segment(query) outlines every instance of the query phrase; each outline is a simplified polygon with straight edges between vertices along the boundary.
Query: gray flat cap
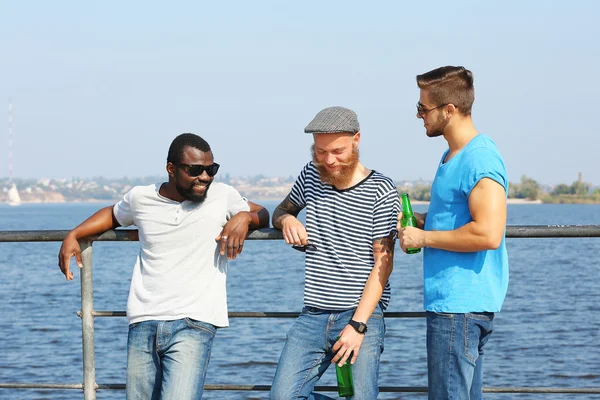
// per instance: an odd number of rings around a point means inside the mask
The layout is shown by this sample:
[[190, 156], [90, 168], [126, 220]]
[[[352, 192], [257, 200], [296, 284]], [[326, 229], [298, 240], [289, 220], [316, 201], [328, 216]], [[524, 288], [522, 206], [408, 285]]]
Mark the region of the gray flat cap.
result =
[[349, 109], [337, 106], [322, 109], [315, 117], [304, 129], [304, 133], [343, 133], [341, 132], [355, 133], [359, 132], [360, 128], [356, 113]]

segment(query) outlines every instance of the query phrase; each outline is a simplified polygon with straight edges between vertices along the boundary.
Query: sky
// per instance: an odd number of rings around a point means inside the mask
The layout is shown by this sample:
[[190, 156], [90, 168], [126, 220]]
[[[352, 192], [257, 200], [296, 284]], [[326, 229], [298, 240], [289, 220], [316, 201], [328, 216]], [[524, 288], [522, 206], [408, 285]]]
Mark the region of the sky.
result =
[[377, 1], [176, 1], [83, 2], [59, 1], [0, 1], [0, 99], [4, 105], [4, 140], [0, 140], [0, 177], [8, 177], [8, 102], [13, 99], [13, 171], [16, 178], [133, 177], [164, 175], [168, 148], [175, 135], [193, 131], [208, 141], [223, 174], [234, 176], [296, 176], [310, 158], [311, 137], [302, 130], [321, 108], [343, 105], [356, 111], [361, 127], [361, 163], [396, 180], [432, 180], [440, 157], [448, 145], [442, 137], [428, 139], [414, 107], [420, 97], [415, 76], [443, 65], [460, 65], [472, 70], [475, 80], [473, 119], [477, 130], [493, 138], [504, 158], [510, 182], [519, 182], [524, 174], [543, 184], [573, 183], [581, 171], [584, 181], [600, 186], [600, 171], [598, 158], [600, 71], [600, 1]]

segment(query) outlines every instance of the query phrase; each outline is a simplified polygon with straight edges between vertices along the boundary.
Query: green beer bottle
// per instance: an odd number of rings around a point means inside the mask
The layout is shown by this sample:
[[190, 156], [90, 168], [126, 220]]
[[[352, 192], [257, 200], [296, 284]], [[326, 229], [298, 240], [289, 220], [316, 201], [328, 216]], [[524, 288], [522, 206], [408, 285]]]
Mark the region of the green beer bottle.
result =
[[[403, 214], [402, 218], [400, 222], [403, 228], [407, 226], [417, 227], [417, 222], [416, 218], [413, 213], [412, 207], [410, 201], [409, 196], [406, 192], [401, 195], [402, 210]], [[422, 250], [419, 248], [407, 248], [406, 254], [415, 254], [420, 252]]]
[[352, 373], [350, 360], [352, 356], [350, 356], [342, 367], [339, 367], [336, 362], [336, 371], [338, 391], [338, 395], [341, 397], [351, 397], [354, 395], [353, 386]]

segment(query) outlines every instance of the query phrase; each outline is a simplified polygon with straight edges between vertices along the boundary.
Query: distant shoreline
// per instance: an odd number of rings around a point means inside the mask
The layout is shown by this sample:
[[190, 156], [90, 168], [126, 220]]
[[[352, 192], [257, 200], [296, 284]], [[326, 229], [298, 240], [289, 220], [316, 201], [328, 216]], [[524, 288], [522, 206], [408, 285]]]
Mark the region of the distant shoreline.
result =
[[[508, 200], [507, 198], [507, 204], [543, 204], [542, 200], [538, 199], [534, 200], [526, 199], [509, 198]], [[429, 204], [429, 201], [410, 200], [412, 204], [426, 205]]]
[[507, 198], [507, 204], [543, 204], [542, 200], [538, 199], [534, 200], [526, 199], [509, 198], [508, 200]]
[[[90, 199], [84, 200], [62, 201], [21, 201], [21, 205], [28, 204], [76, 204], [99, 203], [111, 203], [115, 204], [119, 201], [117, 200]], [[9, 205], [9, 203], [5, 202], [0, 202], [0, 205]], [[10, 206], [13, 207], [19, 207], [17, 206]]]
[[[22, 204], [75, 204], [98, 203], [116, 203], [119, 201], [115, 199], [88, 199], [86, 200], [64, 201], [22, 201]], [[509, 198], [507, 200], [507, 204], [544, 204], [540, 199], [535, 200], [510, 198]], [[283, 200], [283, 198], [267, 197], [250, 197], [249, 195], [248, 200], [255, 202], [273, 201], [275, 202]], [[412, 205], [428, 205], [430, 201], [411, 200]], [[4, 204], [8, 205], [8, 203], [0, 202], [0, 204]], [[571, 203], [563, 203], [567, 205]]]

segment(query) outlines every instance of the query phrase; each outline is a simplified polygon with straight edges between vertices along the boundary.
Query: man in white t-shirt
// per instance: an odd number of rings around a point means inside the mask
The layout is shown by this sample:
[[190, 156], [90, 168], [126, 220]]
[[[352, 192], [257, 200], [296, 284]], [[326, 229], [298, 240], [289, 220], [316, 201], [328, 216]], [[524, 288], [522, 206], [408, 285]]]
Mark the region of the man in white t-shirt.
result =
[[226, 290], [227, 259], [234, 259], [241, 251], [249, 229], [268, 227], [269, 213], [264, 207], [247, 201], [231, 186], [213, 181], [219, 167], [207, 142], [197, 135], [186, 133], [175, 138], [170, 147], [167, 160], [168, 182], [133, 187], [116, 205], [101, 209], [70, 232], [64, 240], [59, 253], [59, 267], [69, 281], [74, 277], [69, 268], [70, 258], [75, 256], [78, 266], [82, 267], [79, 239], [95, 235], [117, 227], [134, 225], [138, 228], [140, 247], [132, 278], [127, 308], [129, 322], [127, 376], [127, 400], [184, 400], [201, 398], [213, 341], [217, 328], [228, 326]]

